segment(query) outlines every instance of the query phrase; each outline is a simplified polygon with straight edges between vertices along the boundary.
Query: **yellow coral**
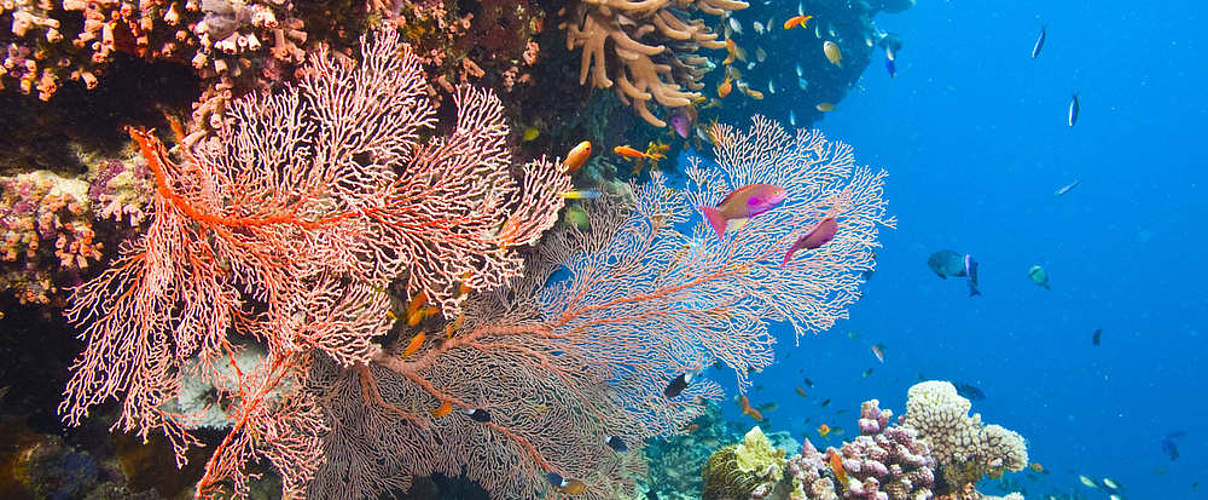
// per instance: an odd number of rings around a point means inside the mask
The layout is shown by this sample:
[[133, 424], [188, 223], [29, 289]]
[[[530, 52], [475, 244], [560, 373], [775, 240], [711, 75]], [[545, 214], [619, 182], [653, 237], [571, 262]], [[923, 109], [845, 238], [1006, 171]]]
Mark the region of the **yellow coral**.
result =
[[703, 479], [703, 499], [710, 500], [749, 498], [755, 493], [767, 494], [783, 481], [786, 463], [785, 450], [774, 447], [757, 425], [745, 435], [742, 443], [725, 447], [714, 453], [709, 459], [702, 473]]

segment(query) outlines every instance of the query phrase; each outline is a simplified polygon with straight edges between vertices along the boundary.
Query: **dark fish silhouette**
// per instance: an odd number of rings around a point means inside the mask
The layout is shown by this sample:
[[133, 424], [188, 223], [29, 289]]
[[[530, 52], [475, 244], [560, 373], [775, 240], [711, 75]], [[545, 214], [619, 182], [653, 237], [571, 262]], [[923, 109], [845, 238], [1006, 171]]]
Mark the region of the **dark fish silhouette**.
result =
[[692, 375], [688, 373], [683, 373], [679, 375], [668, 384], [664, 390], [665, 397], [672, 398], [677, 396], [687, 387], [691, 380]]
[[609, 447], [618, 452], [623, 452], [628, 451], [627, 445], [625, 443], [619, 436], [610, 436], [606, 441], [606, 443]]
[[890, 77], [892, 78], [896, 77], [896, 65], [894, 60], [887, 57], [885, 60], [885, 66]]
[[1072, 96], [1069, 105], [1067, 122], [1069, 127], [1074, 127], [1078, 119], [1080, 108], [1078, 93], [1076, 92], [1072, 94]]
[[1095, 346], [1099, 346], [1101, 340], [1102, 328], [1095, 330], [1092, 336], [1092, 344]]
[[1047, 25], [1043, 25], [1041, 29], [1040, 33], [1035, 43], [1034, 47], [1030, 56], [1034, 59], [1038, 58], [1045, 43], [1046, 39]]
[[959, 395], [973, 401], [979, 401], [985, 399], [985, 394], [977, 387], [970, 384], [962, 383], [955, 383], [954, 385]]
[[1161, 441], [1161, 446], [1164, 453], [1168, 455], [1171, 461], [1176, 460], [1179, 456], [1179, 452], [1174, 440], [1178, 438], [1182, 438], [1186, 433], [1183, 431], [1178, 431], [1167, 434]]
[[491, 418], [489, 412], [483, 409], [471, 409], [464, 412], [473, 420], [479, 422], [490, 422]]

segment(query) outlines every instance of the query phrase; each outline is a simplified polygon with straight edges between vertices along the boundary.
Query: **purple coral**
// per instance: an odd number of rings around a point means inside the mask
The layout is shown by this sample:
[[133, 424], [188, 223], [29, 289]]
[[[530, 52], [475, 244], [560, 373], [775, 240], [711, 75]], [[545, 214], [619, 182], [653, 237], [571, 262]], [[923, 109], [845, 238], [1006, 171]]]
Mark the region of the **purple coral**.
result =
[[917, 439], [917, 433], [913, 430], [898, 426], [886, 427], [892, 415], [892, 411], [880, 409], [878, 400], [869, 400], [862, 405], [859, 423], [862, 435], [845, 444], [837, 451], [842, 458], [843, 467], [848, 477], [848, 487], [844, 494], [844, 498], [887, 500], [925, 499], [933, 497], [934, 469], [936, 465], [927, 444]]
[[[917, 431], [899, 426], [888, 426], [893, 412], [880, 409], [878, 400], [869, 400], [862, 405], [859, 423], [862, 435], [838, 449], [830, 446], [825, 454], [821, 453], [807, 440], [800, 455], [790, 458], [786, 470], [800, 483], [803, 496], [792, 497], [812, 500], [851, 499], [884, 500], [924, 500], [932, 498], [936, 463], [931, 456], [929, 445], [918, 439]], [[826, 458], [832, 455], [839, 456], [843, 471], [836, 470]]]

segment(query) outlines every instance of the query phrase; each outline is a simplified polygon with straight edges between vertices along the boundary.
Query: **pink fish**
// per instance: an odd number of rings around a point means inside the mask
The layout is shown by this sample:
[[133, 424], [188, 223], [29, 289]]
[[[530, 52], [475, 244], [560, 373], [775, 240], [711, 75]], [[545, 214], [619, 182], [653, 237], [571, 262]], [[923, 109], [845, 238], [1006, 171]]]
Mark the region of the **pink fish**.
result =
[[807, 250], [819, 248], [829, 242], [836, 234], [838, 227], [837, 220], [831, 217], [827, 217], [821, 221], [808, 233], [799, 238], [790, 248], [784, 257], [781, 266], [786, 265], [796, 251], [803, 249]]
[[698, 206], [699, 209], [721, 239], [730, 221], [744, 220], [768, 211], [775, 207], [787, 197], [786, 189], [778, 186], [765, 184], [754, 184], [740, 187], [725, 197], [717, 207]]

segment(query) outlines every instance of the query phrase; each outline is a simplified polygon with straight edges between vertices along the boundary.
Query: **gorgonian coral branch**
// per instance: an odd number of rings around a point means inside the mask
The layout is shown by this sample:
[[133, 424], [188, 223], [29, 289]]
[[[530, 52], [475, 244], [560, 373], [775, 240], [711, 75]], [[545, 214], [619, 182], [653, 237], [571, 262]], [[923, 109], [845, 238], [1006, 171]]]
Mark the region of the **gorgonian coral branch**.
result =
[[[468, 476], [492, 492], [532, 498], [549, 489], [545, 476], [549, 472], [586, 482], [586, 498], [616, 498], [633, 489], [633, 473], [645, 467], [640, 452], [644, 438], [670, 435], [701, 413], [703, 402], [722, 398], [721, 386], [703, 377], [672, 398], [663, 390], [678, 374], [700, 371], [719, 362], [731, 368], [741, 387], [748, 385], [747, 373], [770, 366], [775, 339], [768, 330], [772, 321], [788, 321], [801, 333], [828, 328], [855, 298], [862, 271], [871, 268], [878, 227], [888, 224], [881, 188], [885, 173], [854, 166], [850, 149], [806, 130], [792, 134], [759, 117], [749, 133], [720, 129], [716, 163], [698, 159], [688, 170], [690, 181], [687, 191], [673, 190], [657, 172], [649, 184], [632, 186], [633, 197], [587, 203], [592, 232], [568, 228], [546, 239], [524, 279], [513, 281], [511, 288], [472, 299], [463, 327], [428, 333], [420, 349], [404, 357], [405, 339], [383, 350], [362, 370], [341, 370], [332, 362], [317, 370], [310, 386], [328, 411], [331, 432], [323, 445], [329, 461], [318, 471], [312, 491], [318, 498], [352, 494], [371, 497], [393, 488], [406, 488], [414, 477], [436, 473]], [[679, 228], [693, 216], [688, 202], [716, 204], [730, 190], [749, 183], [778, 183], [790, 192], [784, 203], [719, 240], [702, 220], [686, 233]], [[828, 245], [804, 252], [784, 267], [779, 264], [792, 241], [824, 217], [836, 217], [841, 229]], [[610, 436], [619, 436], [633, 451], [617, 453], [603, 443]], [[482, 409], [490, 412], [489, 426], [462, 412]], [[551, 284], [549, 279], [563, 269], [568, 276]], [[450, 402], [453, 412], [438, 410]]]
[[[507, 133], [499, 100], [492, 93], [464, 88], [457, 93], [458, 121], [452, 136], [420, 140], [435, 122], [418, 59], [404, 49], [396, 32], [380, 32], [362, 41], [363, 62], [338, 61], [323, 50], [316, 53], [300, 83], [276, 94], [251, 96], [232, 104], [229, 124], [175, 160], [151, 132], [130, 131], [155, 179], [153, 210], [145, 233], [124, 246], [110, 269], [75, 290], [67, 315], [87, 345], [75, 363], [59, 411], [68, 425], [78, 425], [94, 406], [112, 398], [120, 400], [123, 410], [113, 428], [145, 436], [158, 428], [172, 440], [180, 463], [188, 446], [198, 442], [190, 432], [198, 417], [169, 411], [165, 403], [176, 396], [185, 378], [214, 382], [225, 371], [235, 371], [233, 388], [220, 390], [217, 403], [226, 411], [231, 429], [213, 453], [197, 491], [201, 496], [246, 490], [247, 464], [257, 457], [267, 458], [282, 475], [286, 495], [299, 494], [321, 461], [318, 436], [327, 429], [312, 395], [297, 391], [307, 379], [316, 352], [342, 366], [363, 365], [379, 350], [370, 341], [387, 333], [389, 301], [384, 291], [392, 280], [405, 275], [408, 294], [424, 293], [450, 317], [457, 316], [465, 291], [494, 286], [519, 273], [521, 262], [505, 248], [529, 244], [553, 224], [571, 182], [556, 163], [543, 160], [526, 165], [524, 185], [512, 177], [504, 143]], [[244, 372], [234, 360], [247, 342], [265, 344], [267, 354], [258, 368]]]

